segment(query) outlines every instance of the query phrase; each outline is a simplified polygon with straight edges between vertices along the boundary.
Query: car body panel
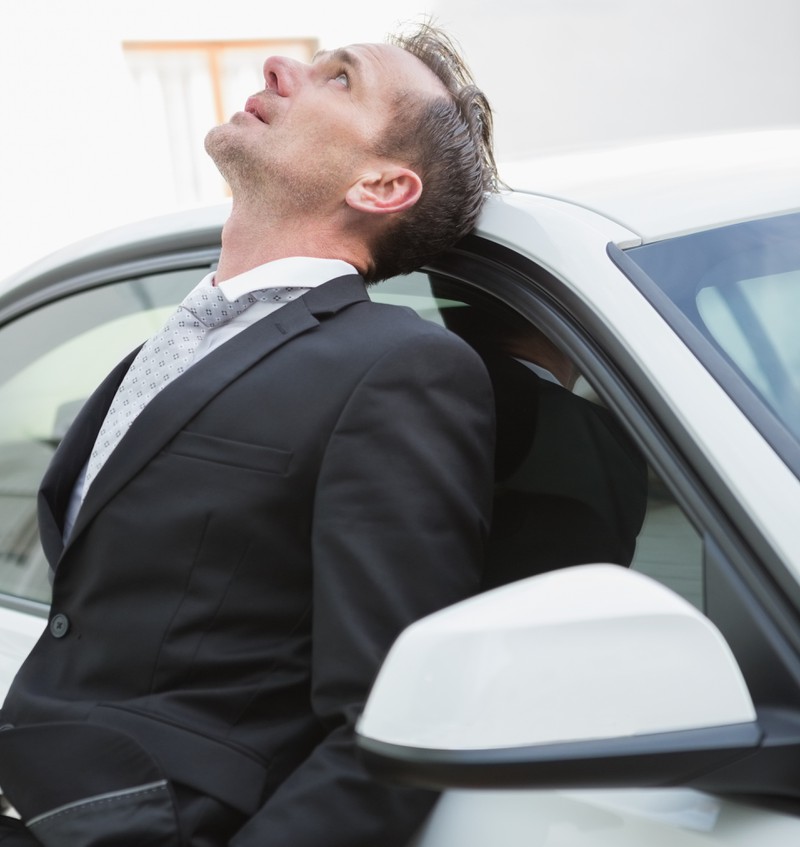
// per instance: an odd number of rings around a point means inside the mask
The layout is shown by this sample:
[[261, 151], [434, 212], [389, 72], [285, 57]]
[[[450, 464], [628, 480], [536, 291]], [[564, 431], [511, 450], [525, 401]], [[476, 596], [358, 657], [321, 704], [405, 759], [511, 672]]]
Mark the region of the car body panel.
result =
[[440, 799], [435, 811], [409, 847], [534, 847], [756, 847], [787, 847], [800, 839], [800, 818], [795, 815], [757, 806], [747, 801], [732, 801], [689, 789], [666, 789], [566, 791], [502, 790], [449, 791]]
[[684, 137], [603, 149], [562, 153], [504, 164], [501, 174], [511, 187], [566, 200], [599, 213], [635, 232], [645, 243], [717, 226], [800, 209], [800, 129], [776, 129], [700, 137]]

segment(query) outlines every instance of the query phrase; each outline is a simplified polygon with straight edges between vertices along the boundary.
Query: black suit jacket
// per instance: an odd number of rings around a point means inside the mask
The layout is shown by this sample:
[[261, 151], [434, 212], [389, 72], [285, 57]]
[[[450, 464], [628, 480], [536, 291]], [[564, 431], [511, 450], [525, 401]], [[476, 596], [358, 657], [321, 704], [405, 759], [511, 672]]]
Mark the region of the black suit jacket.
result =
[[[51, 624], [16, 677], [1, 714], [10, 731], [0, 733], [0, 782], [25, 819], [96, 793], [117, 791], [142, 820], [167, 820], [172, 809], [139, 801], [142, 784], [163, 800], [170, 799], [160, 780], [186, 785], [239, 809], [250, 821], [231, 842], [238, 847], [348, 847], [402, 844], [431, 802], [430, 795], [387, 788], [370, 780], [353, 754], [353, 725], [381, 660], [396, 635], [411, 621], [475, 591], [482, 562], [491, 488], [493, 421], [490, 383], [479, 359], [463, 342], [408, 310], [371, 303], [360, 277], [343, 277], [311, 291], [213, 351], [155, 397], [140, 415], [92, 484], [66, 548], [60, 536], [72, 486], [130, 358], [119, 366], [89, 400], [57, 452], [39, 493], [42, 545], [55, 572]], [[68, 842], [49, 817], [36, 833], [54, 825], [51, 843]]]
[[492, 530], [488, 550], [484, 587], [488, 588], [557, 568], [602, 561], [630, 566], [646, 510], [647, 472], [644, 459], [608, 410], [542, 378], [521, 362], [503, 354], [485, 353], [485, 361], [492, 379], [497, 403], [497, 481]]

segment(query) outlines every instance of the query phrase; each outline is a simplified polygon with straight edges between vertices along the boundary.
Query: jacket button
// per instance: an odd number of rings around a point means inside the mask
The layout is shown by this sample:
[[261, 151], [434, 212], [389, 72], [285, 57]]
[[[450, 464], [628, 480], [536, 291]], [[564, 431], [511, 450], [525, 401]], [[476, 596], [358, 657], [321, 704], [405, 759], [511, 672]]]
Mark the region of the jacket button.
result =
[[70, 621], [66, 615], [60, 613], [55, 615], [54, 615], [50, 622], [49, 628], [52, 636], [56, 638], [61, 638], [66, 635], [70, 627]]

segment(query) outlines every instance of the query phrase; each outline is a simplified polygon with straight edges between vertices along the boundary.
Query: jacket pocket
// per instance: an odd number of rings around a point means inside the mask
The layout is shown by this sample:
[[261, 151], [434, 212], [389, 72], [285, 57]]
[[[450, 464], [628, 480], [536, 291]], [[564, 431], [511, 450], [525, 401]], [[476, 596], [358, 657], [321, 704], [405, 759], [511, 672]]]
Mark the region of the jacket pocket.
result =
[[108, 847], [122, 843], [146, 847], [178, 847], [179, 843], [171, 795], [166, 780], [88, 797], [43, 813], [27, 821], [27, 826], [44, 847]]
[[168, 721], [160, 716], [113, 704], [98, 704], [92, 711], [91, 720], [135, 738], [144, 747], [158, 752], [159, 761], [166, 777], [173, 782], [181, 783], [201, 793], [206, 794], [247, 815], [252, 815], [260, 806], [272, 783], [270, 778], [271, 764], [256, 758], [252, 752]]
[[180, 839], [175, 807], [166, 776], [157, 762], [136, 740], [122, 731], [81, 722], [54, 722], [14, 728], [0, 733], [0, 782], [6, 795], [30, 830], [45, 847], [115, 847], [122, 843], [146, 847], [178, 847]]
[[241, 468], [282, 475], [287, 474], [292, 456], [291, 452], [275, 448], [222, 438], [185, 430], [179, 433], [170, 443], [167, 449], [170, 454]]

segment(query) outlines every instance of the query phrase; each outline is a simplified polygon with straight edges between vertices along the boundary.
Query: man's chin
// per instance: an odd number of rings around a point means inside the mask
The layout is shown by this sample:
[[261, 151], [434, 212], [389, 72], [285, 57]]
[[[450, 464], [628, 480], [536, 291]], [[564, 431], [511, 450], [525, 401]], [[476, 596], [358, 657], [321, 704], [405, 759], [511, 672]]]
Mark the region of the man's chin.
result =
[[230, 128], [228, 124], [222, 124], [212, 128], [207, 132], [204, 142], [205, 149], [209, 156], [216, 161], [216, 158], [221, 147], [231, 143], [225, 138]]
[[229, 183], [235, 178], [236, 173], [241, 171], [244, 166], [245, 155], [229, 124], [222, 124], [211, 129], [207, 134], [204, 141], [205, 151], [210, 157], [225, 180]]

